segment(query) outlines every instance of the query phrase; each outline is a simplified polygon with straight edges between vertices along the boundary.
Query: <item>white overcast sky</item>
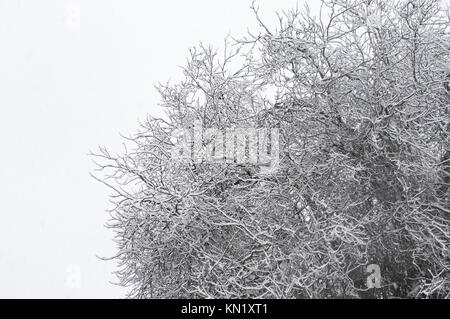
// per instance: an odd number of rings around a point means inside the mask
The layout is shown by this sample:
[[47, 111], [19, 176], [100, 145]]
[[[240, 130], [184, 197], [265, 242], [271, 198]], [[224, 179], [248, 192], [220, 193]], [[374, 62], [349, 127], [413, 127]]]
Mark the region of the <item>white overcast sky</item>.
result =
[[[181, 1], [109, 0], [70, 1], [64, 0], [0, 0], [0, 201], [0, 297], [49, 298], [120, 298], [125, 296], [126, 289], [113, 285], [115, 263], [100, 261], [95, 255], [110, 256], [115, 250], [111, 231], [103, 227], [109, 216], [105, 211], [108, 207], [108, 190], [89, 176], [93, 166], [87, 153], [101, 145], [117, 151], [123, 141], [118, 133], [133, 134], [139, 120], [148, 114], [159, 115], [158, 96], [152, 84], [178, 78], [181, 73], [178, 67], [185, 64], [188, 48], [201, 42], [219, 45], [230, 31], [232, 35], [243, 35], [248, 28], [255, 30], [256, 22], [249, 7], [250, 0], [199, 0]], [[270, 25], [275, 25], [274, 11], [295, 7], [297, 0], [258, 0], [261, 16]], [[311, 7], [318, 6], [317, 0], [310, 0]], [[79, 270], [80, 281], [73, 280]]]

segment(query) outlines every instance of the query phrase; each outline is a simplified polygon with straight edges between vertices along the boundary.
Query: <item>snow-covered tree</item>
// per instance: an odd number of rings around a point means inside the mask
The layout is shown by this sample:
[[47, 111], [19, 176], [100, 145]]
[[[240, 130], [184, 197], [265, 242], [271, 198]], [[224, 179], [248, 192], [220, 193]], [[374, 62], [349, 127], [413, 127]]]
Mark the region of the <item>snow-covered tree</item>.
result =
[[[114, 190], [111, 226], [115, 231], [120, 269], [117, 273], [122, 284], [131, 286], [130, 296], [140, 298], [272, 298], [393, 297], [444, 298], [450, 296], [449, 216], [450, 156], [449, 125], [450, 113], [450, 25], [448, 11], [436, 0], [327, 0], [322, 2], [320, 13], [313, 17], [309, 10], [292, 10], [279, 16], [279, 25], [270, 28], [259, 18], [257, 8], [252, 6], [261, 29], [238, 41], [226, 41], [222, 52], [203, 45], [191, 50], [182, 82], [160, 86], [161, 104], [166, 110], [166, 118], [148, 118], [130, 142], [134, 145], [120, 156], [112, 156], [105, 148], [96, 153], [100, 168], [108, 174], [98, 178]], [[222, 132], [231, 127], [279, 129], [279, 168], [265, 173], [258, 164], [200, 160], [174, 161], [172, 149], [181, 140], [172, 138], [178, 129], [193, 129], [194, 123], [201, 123], [201, 129], [216, 128]], [[379, 264], [382, 278], [380, 289], [367, 289], [365, 267], [370, 264]]]

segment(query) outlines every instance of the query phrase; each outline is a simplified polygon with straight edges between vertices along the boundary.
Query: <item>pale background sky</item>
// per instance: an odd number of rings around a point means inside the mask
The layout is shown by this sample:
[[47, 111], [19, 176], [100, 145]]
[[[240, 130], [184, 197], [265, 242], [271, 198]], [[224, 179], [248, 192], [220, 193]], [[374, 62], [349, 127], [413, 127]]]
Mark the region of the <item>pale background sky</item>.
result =
[[[0, 298], [123, 298], [127, 289], [110, 284], [116, 280], [112, 272], [115, 268], [115, 262], [100, 261], [95, 255], [110, 256], [115, 250], [111, 231], [103, 227], [109, 216], [105, 211], [108, 207], [108, 190], [87, 174], [94, 168], [87, 153], [102, 144], [112, 150], [119, 150], [122, 140], [119, 133], [127, 135], [136, 131], [138, 119], [144, 119], [147, 114], [158, 115], [161, 111], [157, 106], [159, 98], [153, 84], [179, 78], [181, 73], [179, 67], [185, 63], [188, 49], [200, 41], [219, 45], [228, 33], [238, 36], [244, 34], [248, 28], [255, 30], [256, 22], [249, 7], [250, 0], [193, 0], [189, 1], [101, 0], [78, 1], [56, 0], [0, 0], [0, 210]], [[270, 26], [275, 24], [274, 11], [295, 7], [297, 0], [258, 0], [261, 16]], [[317, 0], [309, 0], [311, 8], [318, 5]]]

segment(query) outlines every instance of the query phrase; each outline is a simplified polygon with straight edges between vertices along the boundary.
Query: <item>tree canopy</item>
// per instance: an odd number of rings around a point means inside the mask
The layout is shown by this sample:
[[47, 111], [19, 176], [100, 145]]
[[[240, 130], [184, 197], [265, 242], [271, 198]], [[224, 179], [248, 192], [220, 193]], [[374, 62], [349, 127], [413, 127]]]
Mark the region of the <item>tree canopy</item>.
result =
[[[379, 297], [448, 298], [450, 292], [449, 263], [450, 213], [449, 196], [450, 174], [449, 124], [450, 88], [450, 16], [441, 3], [434, 0], [324, 0], [318, 14], [296, 9], [279, 14], [277, 26], [268, 26], [260, 18], [256, 7], [252, 6], [260, 28], [241, 39], [226, 39], [222, 51], [201, 45], [191, 50], [182, 81], [158, 86], [166, 116], [162, 118], [149, 117], [129, 142], [133, 145], [123, 154], [113, 156], [104, 147], [95, 154], [99, 166], [106, 174], [97, 178], [113, 189], [110, 227], [114, 229], [118, 250], [114, 258], [121, 262], [117, 273], [121, 283], [130, 286], [130, 298], [288, 298]], [[170, 152], [178, 141], [173, 139], [175, 130], [192, 128], [196, 121], [203, 128], [275, 128], [279, 130], [279, 168], [265, 173], [258, 164], [223, 161], [174, 161]], [[382, 277], [380, 289], [368, 289], [366, 267], [369, 263], [379, 265]]]

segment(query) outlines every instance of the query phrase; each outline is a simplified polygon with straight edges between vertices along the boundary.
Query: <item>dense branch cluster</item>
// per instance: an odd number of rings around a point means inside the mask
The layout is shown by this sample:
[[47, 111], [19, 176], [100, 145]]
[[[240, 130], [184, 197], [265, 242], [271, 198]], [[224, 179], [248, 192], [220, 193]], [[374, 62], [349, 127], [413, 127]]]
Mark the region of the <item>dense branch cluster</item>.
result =
[[[100, 167], [107, 174], [100, 179], [114, 190], [111, 227], [115, 229], [120, 267], [118, 274], [122, 284], [131, 286], [130, 296], [140, 298], [267, 298], [390, 297], [448, 298], [450, 293], [450, 208], [449, 202], [450, 168], [449, 114], [450, 100], [450, 22], [439, 2], [434, 0], [387, 1], [375, 0], [335, 0], [322, 2], [320, 14], [313, 16], [306, 10], [292, 10], [279, 16], [279, 25], [272, 29], [264, 24], [253, 6], [261, 30], [240, 40], [226, 41], [222, 54], [204, 45], [192, 50], [181, 83], [158, 86], [167, 115], [164, 119], [149, 118], [130, 140], [134, 147], [120, 156], [113, 156], [104, 148], [97, 153]], [[194, 121], [200, 121], [204, 128], [253, 127], [275, 127], [280, 131], [280, 169], [270, 174], [263, 173], [258, 165], [202, 162], [178, 163], [171, 160], [172, 134], [176, 129], [192, 127]], [[378, 264], [381, 270], [382, 285], [381, 289], [367, 289], [367, 264]]]

